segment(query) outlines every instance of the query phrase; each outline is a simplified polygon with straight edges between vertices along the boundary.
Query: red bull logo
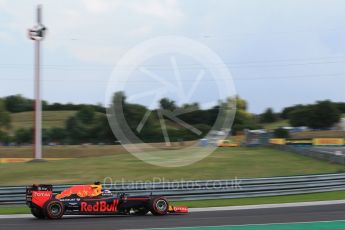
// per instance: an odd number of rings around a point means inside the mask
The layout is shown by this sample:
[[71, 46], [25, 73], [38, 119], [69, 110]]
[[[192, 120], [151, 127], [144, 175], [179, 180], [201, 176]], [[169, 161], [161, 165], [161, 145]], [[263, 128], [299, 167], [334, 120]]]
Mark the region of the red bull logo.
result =
[[76, 195], [79, 197], [92, 197], [100, 195], [102, 192], [101, 193], [102, 188], [101, 185], [75, 185], [77, 186], [73, 186], [56, 195], [57, 200], [58, 199], [62, 199], [66, 197], [68, 197], [72, 195]]
[[105, 201], [98, 201], [93, 204], [89, 204], [86, 202], [81, 202], [81, 207], [80, 211], [83, 212], [116, 212], [117, 210], [118, 200], [114, 200], [113, 202], [109, 204]]

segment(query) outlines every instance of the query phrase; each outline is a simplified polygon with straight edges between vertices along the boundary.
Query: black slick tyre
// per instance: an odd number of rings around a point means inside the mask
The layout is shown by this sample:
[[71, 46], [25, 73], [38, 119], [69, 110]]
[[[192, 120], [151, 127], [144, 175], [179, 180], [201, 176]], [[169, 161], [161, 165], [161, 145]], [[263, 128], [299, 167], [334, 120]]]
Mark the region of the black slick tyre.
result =
[[64, 213], [64, 205], [58, 200], [53, 199], [46, 202], [43, 207], [43, 212], [46, 218], [47, 217], [49, 219], [58, 219], [62, 218], [62, 217]]
[[159, 216], [166, 215], [168, 213], [169, 205], [168, 201], [165, 198], [161, 197], [153, 197], [150, 202], [150, 210], [153, 215]]
[[45, 216], [42, 209], [37, 207], [32, 207], [31, 210], [32, 215], [36, 217], [38, 219], [45, 219]]

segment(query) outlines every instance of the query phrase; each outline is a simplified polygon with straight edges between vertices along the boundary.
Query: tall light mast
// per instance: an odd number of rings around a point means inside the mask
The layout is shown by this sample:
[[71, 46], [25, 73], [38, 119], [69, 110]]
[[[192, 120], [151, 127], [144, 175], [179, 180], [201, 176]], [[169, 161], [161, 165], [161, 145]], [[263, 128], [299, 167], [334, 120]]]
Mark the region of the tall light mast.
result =
[[42, 23], [42, 6], [38, 5], [36, 9], [36, 25], [31, 29], [29, 29], [29, 38], [34, 41], [35, 62], [34, 65], [34, 96], [35, 100], [34, 111], [34, 156], [35, 160], [42, 160], [42, 111], [41, 94], [40, 77], [41, 79], [40, 72], [40, 43], [45, 36], [46, 28]]

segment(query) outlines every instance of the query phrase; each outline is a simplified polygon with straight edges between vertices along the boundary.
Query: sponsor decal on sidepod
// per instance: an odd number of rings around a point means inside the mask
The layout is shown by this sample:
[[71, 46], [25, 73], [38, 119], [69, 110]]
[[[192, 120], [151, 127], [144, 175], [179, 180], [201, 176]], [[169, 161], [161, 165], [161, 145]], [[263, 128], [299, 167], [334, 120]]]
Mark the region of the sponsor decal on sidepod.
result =
[[118, 200], [114, 200], [113, 203], [108, 204], [106, 201], [98, 201], [93, 204], [89, 204], [86, 202], [81, 202], [81, 210], [79, 211], [86, 212], [116, 212], [117, 210]]

